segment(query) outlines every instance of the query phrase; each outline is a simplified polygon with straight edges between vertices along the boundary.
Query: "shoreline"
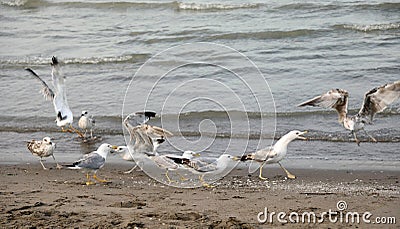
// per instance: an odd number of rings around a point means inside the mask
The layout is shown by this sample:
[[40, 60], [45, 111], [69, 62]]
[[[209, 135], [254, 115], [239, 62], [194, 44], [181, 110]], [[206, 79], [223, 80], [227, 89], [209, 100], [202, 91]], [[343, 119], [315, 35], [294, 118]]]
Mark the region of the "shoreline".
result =
[[[69, 170], [43, 170], [39, 164], [23, 165], [0, 165], [1, 177], [1, 206], [0, 223], [5, 227], [26, 227], [30, 226], [41, 227], [85, 227], [152, 228], [156, 227], [165, 228], [183, 228], [190, 227], [227, 228], [235, 226], [245, 228], [262, 228], [267, 226], [300, 227], [317, 227], [328, 228], [346, 226], [375, 226], [372, 224], [358, 223], [344, 224], [333, 223], [325, 219], [323, 223], [280, 223], [275, 217], [273, 223], [259, 223], [256, 215], [268, 208], [269, 212], [299, 213], [312, 211], [318, 214], [330, 210], [336, 210], [338, 201], [346, 201], [348, 211], [371, 212], [374, 216], [392, 216], [399, 220], [400, 186], [400, 171], [372, 171], [297, 169], [290, 170], [299, 177], [294, 180], [286, 180], [280, 168], [267, 167], [262, 174], [270, 179], [266, 181], [259, 180], [256, 173], [249, 175], [246, 169], [234, 169], [229, 175], [216, 182], [215, 188], [176, 188], [157, 182], [142, 172], [136, 171], [131, 174], [122, 173], [131, 168], [130, 164], [118, 164], [110, 163], [97, 172], [98, 176], [111, 181], [110, 183], [86, 186], [84, 172]], [[397, 224], [391, 224], [388, 228], [395, 228]], [[53, 168], [54, 163], [47, 163]]]

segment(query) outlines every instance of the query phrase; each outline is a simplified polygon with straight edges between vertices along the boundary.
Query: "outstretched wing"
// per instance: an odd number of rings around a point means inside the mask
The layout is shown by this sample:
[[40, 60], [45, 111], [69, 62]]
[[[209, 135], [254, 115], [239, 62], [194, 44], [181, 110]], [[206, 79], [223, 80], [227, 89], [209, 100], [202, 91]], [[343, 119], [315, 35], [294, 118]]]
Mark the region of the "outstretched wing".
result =
[[345, 117], [346, 117], [348, 104], [348, 93], [346, 90], [340, 89], [332, 89], [326, 93], [309, 100], [298, 105], [299, 107], [310, 106], [317, 106], [325, 108], [332, 108], [336, 110], [338, 112], [339, 116], [339, 122], [342, 122]]
[[365, 94], [363, 103], [361, 108], [358, 114], [360, 117], [364, 117], [372, 121], [375, 114], [383, 111], [386, 107], [400, 98], [400, 81], [396, 81], [396, 82], [388, 84], [378, 87], [372, 89]]
[[127, 116], [125, 120], [132, 124], [133, 125], [139, 125], [147, 123], [151, 118], [155, 117], [156, 113], [154, 112], [148, 111], [145, 111], [141, 112], [136, 112], [131, 114]]
[[40, 78], [33, 70], [29, 68], [26, 68], [24, 69], [31, 73], [34, 77], [40, 81], [43, 87], [41, 90], [41, 92], [45, 98], [46, 100], [53, 99], [54, 99], [54, 93], [50, 88], [45, 81]]

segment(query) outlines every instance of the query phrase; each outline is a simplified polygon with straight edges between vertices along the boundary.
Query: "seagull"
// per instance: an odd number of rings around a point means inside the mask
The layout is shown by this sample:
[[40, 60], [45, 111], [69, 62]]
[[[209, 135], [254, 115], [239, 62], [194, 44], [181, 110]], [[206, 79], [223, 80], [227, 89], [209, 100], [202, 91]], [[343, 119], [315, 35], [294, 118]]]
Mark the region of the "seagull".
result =
[[72, 169], [83, 169], [87, 170], [86, 176], [87, 180], [86, 185], [89, 185], [96, 184], [90, 180], [89, 170], [93, 171], [93, 173], [92, 177], [96, 180], [103, 183], [109, 181], [101, 179], [100, 179], [96, 176], [97, 170], [102, 168], [105, 164], [108, 153], [112, 151], [113, 150], [117, 149], [117, 146], [115, 146], [105, 143], [104, 143], [99, 146], [97, 150], [85, 155], [79, 160], [75, 162], [71, 165], [66, 165], [67, 168]]
[[287, 151], [287, 147], [290, 142], [296, 139], [306, 140], [306, 138], [301, 136], [309, 132], [305, 131], [302, 132], [297, 130], [293, 130], [283, 136], [271, 147], [264, 149], [259, 150], [254, 153], [247, 154], [241, 157], [236, 157], [235, 160], [246, 161], [251, 160], [260, 163], [260, 169], [259, 178], [264, 180], [268, 179], [262, 176], [262, 170], [264, 165], [267, 164], [278, 163], [283, 170], [284, 170], [287, 175], [288, 179], [295, 179], [296, 177], [295, 175], [291, 174], [288, 170], [284, 168], [280, 162], [286, 155]]
[[217, 158], [207, 157], [200, 157], [182, 161], [185, 166], [186, 164], [187, 168], [189, 168], [192, 173], [199, 174], [199, 179], [202, 183], [203, 186], [211, 188], [215, 186], [213, 186], [209, 184], [204, 180], [204, 176], [207, 174], [218, 174], [220, 173], [228, 167], [229, 161], [234, 160], [236, 158], [228, 154], [222, 154], [221, 156]]
[[[182, 155], [169, 154], [165, 155], [161, 155], [157, 154], [153, 156], [150, 156], [150, 158], [158, 167], [166, 170], [165, 176], [167, 179], [169, 183], [173, 182], [168, 175], [169, 170], [170, 171], [174, 171], [180, 168], [181, 168], [184, 163], [189, 161], [194, 157], [200, 156], [199, 155], [199, 154], [192, 151], [184, 151]], [[187, 180], [187, 179], [177, 172], [175, 173], [180, 176], [181, 180]]]
[[332, 89], [326, 93], [309, 100], [298, 105], [299, 107], [310, 106], [317, 106], [325, 108], [334, 108], [338, 114], [338, 121], [343, 125], [345, 129], [350, 130], [354, 137], [357, 144], [360, 145], [360, 142], [357, 137], [356, 133], [362, 129], [374, 142], [378, 141], [368, 133], [364, 128], [365, 124], [371, 124], [376, 113], [382, 112], [385, 108], [399, 99], [400, 95], [400, 80], [392, 83], [386, 84], [372, 89], [365, 94], [363, 103], [358, 113], [351, 116], [347, 115], [348, 111], [348, 98], [349, 94], [346, 90], [340, 89]]
[[90, 129], [90, 135], [92, 139], [93, 137], [93, 129], [95, 125], [95, 120], [92, 114], [89, 118], [89, 116], [87, 111], [82, 111], [81, 116], [78, 122], [78, 127], [84, 130], [85, 130], [84, 135], [85, 138], [86, 136], [87, 130]]
[[42, 162], [43, 161], [43, 157], [47, 157], [52, 156], [54, 160], [57, 164], [57, 168], [60, 169], [61, 167], [56, 160], [53, 154], [56, 147], [56, 143], [52, 142], [50, 137], [44, 137], [42, 141], [32, 140], [28, 142], [27, 143], [27, 147], [30, 152], [34, 155], [38, 156], [39, 157], [39, 161], [41, 164], [44, 170], [48, 170], [47, 169]]
[[[132, 154], [129, 152], [129, 148], [126, 146], [118, 146], [118, 148], [113, 152], [121, 155], [123, 160], [130, 161], [134, 162], [135, 164], [129, 171], [124, 172], [125, 174], [129, 174], [133, 172], [138, 166], [135, 162], [132, 155], [136, 153], [134, 151]], [[160, 139], [155, 139], [153, 143], [153, 151], [157, 151], [156, 150], [159, 146], [161, 144], [166, 140], [162, 138], [158, 138]]]
[[130, 145], [134, 140], [133, 149], [134, 153], [144, 153], [148, 155], [154, 155], [155, 148], [153, 139], [158, 139], [173, 136], [172, 133], [162, 128], [145, 124], [150, 118], [155, 116], [155, 112], [136, 112], [136, 113], [128, 115], [123, 122], [124, 127], [127, 129], [130, 135]]
[[[51, 64], [52, 68], [52, 82], [54, 87], [54, 91], [48, 86], [46, 82], [39, 77], [31, 68], [24, 69], [31, 73], [34, 77], [40, 81], [43, 87], [41, 90], [41, 92], [44, 96], [46, 100], [52, 99], [56, 115], [56, 122], [57, 126], [61, 127], [63, 132], [67, 131], [70, 132], [75, 131], [79, 136], [83, 137], [82, 133], [81, 133], [76, 129], [72, 127], [73, 119], [73, 115], [68, 105], [66, 93], [65, 77], [62, 73], [59, 63], [56, 57], [53, 55]], [[65, 129], [66, 126], [69, 129]]]

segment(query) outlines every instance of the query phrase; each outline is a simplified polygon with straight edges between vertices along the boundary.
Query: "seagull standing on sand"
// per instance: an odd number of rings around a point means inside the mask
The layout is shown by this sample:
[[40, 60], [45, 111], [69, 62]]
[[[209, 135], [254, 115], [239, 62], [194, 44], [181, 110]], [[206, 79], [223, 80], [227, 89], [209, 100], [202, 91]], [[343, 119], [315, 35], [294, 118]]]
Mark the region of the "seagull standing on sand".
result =
[[104, 165], [105, 164], [108, 153], [112, 151], [113, 150], [117, 149], [117, 146], [115, 146], [105, 143], [103, 143], [97, 150], [85, 155], [79, 160], [75, 162], [71, 165], [66, 165], [67, 168], [72, 169], [84, 169], [88, 172], [86, 172], [86, 176], [87, 180], [86, 185], [89, 185], [96, 184], [90, 180], [89, 170], [90, 171], [94, 172], [93, 173], [92, 177], [96, 180], [103, 183], [109, 181], [101, 179], [100, 179], [96, 176], [97, 170], [101, 169]]
[[56, 147], [56, 143], [52, 142], [50, 137], [46, 137], [41, 141], [33, 140], [29, 142], [27, 142], [27, 147], [30, 152], [34, 155], [38, 156], [39, 157], [39, 161], [41, 164], [44, 170], [48, 170], [47, 169], [42, 162], [43, 161], [43, 157], [47, 157], [52, 156], [54, 160], [57, 164], [57, 168], [61, 168], [61, 167], [56, 160], [53, 154]]
[[245, 155], [240, 158], [235, 158], [235, 160], [246, 161], [250, 160], [257, 162], [261, 164], [260, 169], [259, 178], [264, 180], [268, 179], [262, 176], [262, 170], [264, 165], [267, 164], [278, 163], [283, 170], [284, 170], [286, 174], [289, 179], [295, 179], [296, 177], [295, 175], [291, 174], [288, 170], [284, 168], [280, 162], [286, 155], [287, 151], [287, 147], [290, 142], [296, 139], [306, 140], [306, 138], [302, 136], [308, 132], [306, 131], [302, 132], [297, 130], [293, 130], [288, 133], [280, 138], [273, 146], [265, 149], [262, 149], [251, 154]]
[[191, 172], [199, 175], [199, 179], [204, 187], [213, 187], [213, 186], [209, 184], [204, 180], [204, 176], [207, 174], [218, 174], [220, 173], [228, 167], [229, 161], [234, 160], [236, 158], [228, 154], [222, 154], [221, 156], [217, 158], [205, 157], [200, 157], [182, 161], [184, 165], [185, 165], [189, 168]]
[[[123, 160], [130, 161], [131, 161], [136, 164], [135, 165], [128, 171], [124, 172], [125, 174], [129, 174], [133, 172], [138, 166], [135, 162], [133, 158], [133, 154], [135, 154], [135, 152], [131, 153], [130, 151], [129, 153], [129, 148], [126, 146], [118, 146], [118, 147], [114, 152], [121, 155]], [[160, 139], [155, 139], [153, 143], [153, 152], [157, 151], [156, 150], [159, 146], [161, 144], [166, 140], [162, 138], [158, 138]]]
[[82, 111], [81, 117], [80, 118], [78, 122], [78, 126], [83, 130], [85, 130], [84, 134], [84, 138], [85, 136], [86, 138], [87, 130], [90, 129], [90, 135], [92, 139], [93, 137], [93, 129], [95, 125], [95, 120], [92, 114], [89, 118], [89, 115], [87, 111]]
[[[26, 68], [27, 71], [31, 73], [34, 77], [40, 81], [43, 87], [41, 91], [47, 101], [47, 99], [52, 99], [56, 115], [56, 122], [57, 126], [61, 127], [63, 131], [73, 132], [72, 131], [76, 132], [79, 136], [83, 137], [82, 133], [72, 127], [73, 119], [73, 115], [68, 105], [66, 91], [65, 78], [61, 71], [59, 63], [56, 57], [53, 56], [51, 66], [52, 64], [52, 82], [54, 87], [54, 91], [50, 89], [46, 82], [39, 77], [32, 69]], [[69, 129], [64, 129], [66, 127]]]
[[189, 161], [194, 157], [200, 156], [199, 155], [199, 154], [192, 151], [184, 151], [182, 155], [169, 154], [165, 155], [159, 155], [157, 152], [155, 156], [150, 156], [150, 158], [158, 167], [166, 170], [165, 176], [167, 179], [169, 183], [173, 182], [168, 175], [169, 170], [170, 171], [175, 171], [178, 176], [180, 176], [181, 180], [188, 180], [176, 171], [177, 169], [181, 168], [184, 163]]
[[326, 93], [309, 100], [298, 105], [299, 107], [310, 106], [317, 106], [327, 108], [334, 108], [337, 112], [339, 117], [337, 121], [343, 125], [345, 129], [350, 130], [354, 137], [357, 144], [361, 144], [357, 137], [356, 132], [363, 130], [374, 142], [378, 142], [375, 138], [368, 134], [364, 128], [365, 124], [371, 124], [376, 113], [382, 112], [385, 108], [399, 99], [400, 95], [400, 81], [395, 82], [374, 88], [365, 94], [363, 103], [358, 113], [352, 116], [347, 115], [348, 109], [348, 97], [349, 95], [347, 91], [342, 89], [332, 89]]

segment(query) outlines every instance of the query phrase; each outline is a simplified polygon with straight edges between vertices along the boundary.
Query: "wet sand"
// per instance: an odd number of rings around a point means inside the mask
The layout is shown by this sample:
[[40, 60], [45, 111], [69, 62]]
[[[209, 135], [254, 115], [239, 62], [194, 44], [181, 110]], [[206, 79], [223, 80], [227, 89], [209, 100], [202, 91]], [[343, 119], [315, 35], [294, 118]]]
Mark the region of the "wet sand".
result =
[[[295, 180], [286, 180], [280, 168], [266, 168], [263, 174], [270, 179], [266, 181], [259, 180], [256, 173], [249, 177], [247, 169], [236, 169], [217, 183], [217, 187], [209, 188], [182, 189], [167, 186], [155, 181], [142, 172], [136, 171], [131, 174], [124, 174], [130, 167], [125, 164], [108, 164], [97, 173], [99, 177], [109, 179], [109, 183], [86, 186], [84, 173], [78, 171], [52, 169], [44, 172], [39, 163], [13, 165], [0, 165], [1, 176], [0, 199], [0, 223], [3, 228], [17, 227], [38, 228], [62, 227], [93, 228], [245, 228], [263, 228], [272, 226], [318, 228], [337, 228], [350, 226], [364, 228], [378, 225], [374, 224], [330, 222], [327, 216], [323, 216], [324, 223], [301, 223], [279, 222], [275, 215], [272, 222], [259, 223], [256, 216], [267, 207], [269, 212], [296, 212], [300, 215], [305, 212], [315, 212], [319, 221], [322, 212], [337, 211], [337, 201], [345, 201], [347, 205], [345, 212], [349, 211], [363, 213], [367, 211], [373, 213], [369, 220], [374, 221], [376, 216], [394, 216], [398, 222], [400, 218], [399, 171], [367, 171], [292, 169], [291, 171], [299, 177]], [[399, 222], [397, 224], [385, 225], [386, 228], [398, 228]]]

